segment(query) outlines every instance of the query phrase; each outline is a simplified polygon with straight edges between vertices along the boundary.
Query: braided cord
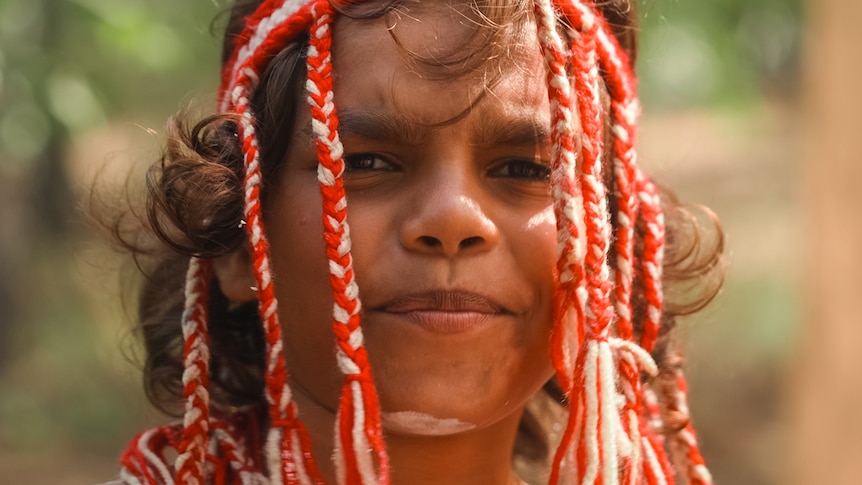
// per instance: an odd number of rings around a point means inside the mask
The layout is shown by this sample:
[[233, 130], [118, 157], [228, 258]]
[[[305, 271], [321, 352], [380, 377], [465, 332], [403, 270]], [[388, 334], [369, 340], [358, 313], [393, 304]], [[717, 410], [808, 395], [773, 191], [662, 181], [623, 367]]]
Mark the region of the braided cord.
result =
[[[222, 113], [232, 109], [232, 92], [239, 83], [241, 69], [251, 67], [255, 73], [261, 73], [265, 63], [269, 62], [273, 53], [284, 46], [283, 42], [291, 40], [298, 33], [307, 29], [309, 20], [309, 0], [265, 0], [252, 15], [246, 18], [245, 26], [240, 34], [233, 39], [234, 45], [233, 53], [223, 69], [219, 97], [219, 108]], [[286, 30], [288, 35], [273, 36], [273, 32]], [[249, 59], [256, 59], [251, 66]]]
[[[342, 177], [344, 171], [343, 148], [338, 135], [338, 119], [333, 102], [331, 53], [333, 9], [329, 1], [323, 0], [316, 3], [313, 8], [314, 21], [310, 33], [308, 60], [307, 98], [311, 108], [312, 128], [315, 135], [318, 154], [318, 178], [323, 204], [324, 235], [334, 301], [332, 326], [336, 337], [336, 358], [345, 380], [337, 418], [336, 440], [338, 444], [336, 462], [341, 483], [369, 485], [389, 483], [389, 461], [383, 440], [379, 403], [371, 372], [359, 318], [361, 306], [352, 262], [350, 234], [346, 211], [347, 203]], [[379, 477], [374, 465], [375, 457], [379, 468]]]
[[182, 378], [186, 402], [182, 440], [178, 447], [178, 455], [175, 462], [176, 478], [178, 482], [193, 485], [204, 483], [204, 465], [209, 439], [209, 363], [210, 357], [207, 327], [207, 313], [210, 282], [212, 277], [211, 261], [193, 257], [190, 260], [186, 278], [185, 295], [185, 307], [182, 319], [182, 329], [184, 341], [184, 372]]
[[607, 262], [607, 254], [610, 246], [611, 228], [602, 173], [603, 126], [600, 93], [600, 80], [595, 46], [597, 25], [593, 13], [583, 15], [583, 30], [575, 35], [572, 63], [582, 130], [580, 187], [582, 192], [587, 249], [585, 255], [585, 271], [588, 293], [588, 311], [585, 328], [586, 338], [580, 349], [587, 354], [584, 366], [575, 373], [582, 372], [585, 377], [585, 385], [577, 390], [585, 395], [584, 432], [577, 446], [586, 453], [578, 455], [578, 477], [586, 484], [602, 482], [615, 484], [619, 473], [618, 451], [621, 422], [616, 406], [616, 371], [608, 337], [614, 314], [610, 296], [612, 285]]
[[[630, 63], [625, 53], [619, 46], [606, 23], [605, 19], [599, 16], [596, 47], [599, 61], [605, 72], [606, 85], [611, 96], [611, 114], [612, 161], [615, 178], [617, 211], [615, 288], [616, 330], [617, 336], [627, 342], [635, 343], [632, 320], [632, 291], [634, 276], [634, 236], [640, 201], [637, 197], [636, 120], [639, 108], [636, 92], [635, 79], [628, 67]], [[631, 353], [623, 353], [618, 363], [618, 371], [621, 377], [619, 384], [626, 402], [621, 410], [624, 430], [629, 445], [627, 466], [623, 466], [621, 480], [624, 485], [638, 485], [644, 477], [659, 482], [666, 482], [664, 470], [653, 465], [665, 456], [664, 449], [656, 450], [644, 416], [643, 387], [640, 376], [641, 368]], [[651, 375], [657, 374], [657, 369], [653, 369]]]
[[553, 330], [552, 355], [561, 386], [566, 392], [570, 392], [574, 385], [572, 372], [574, 368], [573, 356], [579, 343], [583, 338], [583, 324], [585, 316], [586, 294], [583, 263], [585, 248], [581, 237], [580, 202], [577, 198], [575, 125], [571, 86], [565, 69], [567, 56], [555, 27], [555, 16], [549, 0], [539, 0], [535, 6], [539, 39], [548, 69], [548, 88], [551, 113], [552, 161], [551, 185], [557, 228], [557, 260], [558, 286], [555, 293], [555, 324]]
[[277, 52], [310, 27], [312, 4], [295, 1], [278, 2], [270, 1], [264, 3], [248, 21], [242, 39], [249, 39], [246, 45], [236, 50], [228, 66], [223, 84], [221, 110], [234, 109], [240, 116], [240, 131], [246, 168], [245, 187], [245, 227], [250, 244], [266, 344], [265, 393], [269, 406], [270, 426], [265, 453], [272, 484], [323, 484], [311, 451], [309, 438], [304, 426], [297, 417], [297, 408], [287, 383], [287, 372], [282, 351], [283, 343], [272, 279], [268, 243], [264, 234], [260, 203], [261, 180], [259, 147], [255, 132], [255, 119], [250, 107], [250, 97], [256, 86], [259, 75]]
[[[573, 371], [568, 366], [569, 362], [564, 359], [561, 380], [570, 402], [568, 423], [555, 457], [551, 473], [551, 483], [558, 483], [565, 469], [574, 468], [574, 476], [581, 483], [594, 483], [602, 477], [614, 477], [618, 474], [616, 429], [620, 426], [614, 403], [615, 389], [612, 351], [608, 341], [608, 328], [613, 317], [610, 296], [611, 285], [606, 260], [610, 237], [610, 227], [601, 170], [602, 123], [599, 96], [599, 80], [595, 47], [595, 18], [588, 12], [580, 17], [582, 31], [575, 34], [577, 45], [572, 51], [572, 62], [575, 75], [575, 99], [581, 119], [582, 134], [580, 148], [582, 167], [580, 182], [587, 249], [583, 253], [584, 270], [576, 284], [575, 302], [587, 304], [583, 319], [573, 322], [558, 311], [554, 330], [576, 323], [580, 345]], [[566, 168], [573, 171], [574, 148], [571, 91], [563, 42], [557, 31], [555, 10], [548, 0], [539, 0], [536, 5], [538, 35], [548, 66], [549, 95], [552, 112], [552, 138], [555, 145], [555, 169]], [[572, 203], [569, 214], [557, 209], [559, 234], [558, 241], [579, 241], [579, 234], [571, 229], [577, 222], [568, 227], [566, 217], [577, 220], [577, 213]], [[558, 184], [553, 184], [555, 200], [569, 201], [575, 198], [577, 187], [574, 183], [557, 190]], [[559, 351], [565, 356], [571, 353], [566, 341], [556, 337], [556, 343], [565, 346]], [[560, 270], [561, 285], [570, 276]], [[564, 246], [560, 252], [561, 260], [567, 256]]]
[[581, 416], [577, 412], [583, 405], [580, 394], [575, 394], [576, 382], [575, 370], [582, 367], [585, 354], [576, 351], [584, 336], [585, 307], [587, 298], [584, 273], [584, 243], [581, 236], [579, 202], [577, 198], [575, 127], [572, 88], [566, 70], [567, 56], [556, 27], [556, 15], [549, 0], [537, 0], [534, 7], [537, 26], [537, 33], [547, 69], [548, 92], [551, 114], [552, 167], [551, 185], [557, 229], [557, 261], [556, 266], [558, 282], [554, 300], [554, 324], [552, 330], [551, 357], [562, 389], [570, 400], [568, 422], [555, 456], [549, 483], [558, 484], [561, 473], [571, 475], [560, 470], [574, 467], [575, 457], [574, 436], [580, 434]]
[[[651, 350], [657, 338], [661, 314], [661, 269], [664, 240], [664, 222], [656, 189], [637, 169], [634, 147], [638, 109], [635, 82], [627, 58], [602, 17], [590, 6], [575, 2], [561, 2], [557, 5], [573, 30], [572, 65], [583, 134], [580, 187], [583, 198], [586, 250], [583, 258], [588, 307], [574, 370], [574, 381], [582, 384], [573, 390], [564, 386], [570, 401], [569, 421], [554, 459], [550, 483], [556, 484], [569, 468], [579, 483], [622, 483], [633, 485], [642, 482], [660, 484], [671, 483], [673, 477], [661, 439], [650, 429], [648, 417], [657, 413], [645, 403], [645, 390], [640, 381], [640, 370], [656, 375], [655, 363], [643, 349]], [[610, 280], [606, 254], [611, 240], [605, 189], [601, 175], [601, 104], [598, 94], [598, 66], [604, 70], [606, 84], [611, 95], [611, 115], [612, 157], [616, 183], [617, 225], [615, 248], [617, 256], [613, 284]], [[634, 341], [631, 300], [634, 269], [634, 226], [640, 215], [646, 224], [645, 250], [641, 264], [646, 289], [647, 317], [638, 347]], [[547, 35], [553, 19], [546, 9], [537, 8], [540, 38], [549, 66], [549, 94], [555, 109], [554, 98], [566, 97], [554, 89], [560, 82], [561, 58], [553, 35]], [[687, 459], [687, 476], [698, 485], [710, 483], [690, 425], [672, 440]], [[554, 359], [562, 384], [572, 384], [568, 372], [559, 373], [559, 358]], [[557, 337], [553, 356], [570, 352]], [[572, 322], [557, 310], [555, 328]], [[677, 403], [686, 395], [681, 374], [678, 381]], [[612, 404], [619, 392], [626, 401], [618, 411]], [[618, 454], [628, 460], [624, 467], [618, 463]], [[613, 322], [616, 336], [610, 337], [610, 326]], [[614, 370], [613, 350], [618, 354]]]
[[[255, 426], [250, 429], [239, 429], [234, 415], [233, 419], [223, 420], [213, 417], [209, 420], [211, 433], [204, 444], [206, 472], [202, 482], [190, 476], [181, 477], [179, 474], [174, 478], [166, 461], [166, 451], [170, 448], [178, 449], [185, 432], [183, 425], [162, 426], [148, 430], [135, 437], [122, 454], [122, 468], [120, 474], [123, 483], [131, 485], [170, 485], [176, 484], [209, 483], [231, 485], [270, 485], [270, 481], [262, 474], [260, 465], [257, 461], [258, 451], [255, 445], [257, 439]], [[247, 423], [255, 419], [252, 415], [240, 412], [240, 418]]]
[[660, 394], [664, 405], [662, 410], [667, 417], [665, 421], [673, 421], [685, 423], [680, 429], [672, 430], [668, 436], [669, 444], [678, 472], [686, 478], [686, 483], [690, 485], [712, 485], [712, 478], [699, 449], [697, 436], [690, 419], [688, 404], [688, 387], [682, 371], [678, 368], [674, 375], [660, 381]]

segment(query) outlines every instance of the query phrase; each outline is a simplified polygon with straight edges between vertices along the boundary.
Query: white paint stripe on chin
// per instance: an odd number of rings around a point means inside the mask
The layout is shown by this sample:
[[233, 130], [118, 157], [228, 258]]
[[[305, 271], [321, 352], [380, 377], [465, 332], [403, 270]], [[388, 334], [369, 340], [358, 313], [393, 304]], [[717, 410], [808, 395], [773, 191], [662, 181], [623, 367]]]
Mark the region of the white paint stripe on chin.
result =
[[451, 435], [467, 431], [475, 428], [475, 424], [465, 422], [455, 418], [441, 418], [415, 411], [400, 411], [396, 412], [381, 412], [381, 418], [384, 429], [392, 432], [419, 435], [432, 436], [442, 436]]

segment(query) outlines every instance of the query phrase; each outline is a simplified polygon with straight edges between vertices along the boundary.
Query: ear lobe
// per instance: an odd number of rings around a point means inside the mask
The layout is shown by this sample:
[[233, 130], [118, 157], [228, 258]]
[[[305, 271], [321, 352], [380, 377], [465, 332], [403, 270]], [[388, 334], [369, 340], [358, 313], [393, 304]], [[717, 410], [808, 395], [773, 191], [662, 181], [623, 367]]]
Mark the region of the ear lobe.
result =
[[247, 246], [243, 246], [231, 253], [213, 260], [213, 269], [222, 292], [231, 302], [246, 302], [256, 300], [256, 291], [252, 288], [256, 286], [251, 258]]

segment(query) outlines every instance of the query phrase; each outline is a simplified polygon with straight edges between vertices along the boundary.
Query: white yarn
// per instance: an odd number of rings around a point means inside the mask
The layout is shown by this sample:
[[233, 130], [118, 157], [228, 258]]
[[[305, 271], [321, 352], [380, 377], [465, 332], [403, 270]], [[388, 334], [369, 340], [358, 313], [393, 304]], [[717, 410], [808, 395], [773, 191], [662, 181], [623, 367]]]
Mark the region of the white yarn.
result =
[[706, 466], [702, 465], [695, 465], [693, 468], [693, 475], [697, 478], [703, 482], [707, 484], [712, 484], [712, 477], [709, 471]]
[[599, 350], [597, 341], [593, 340], [587, 343], [587, 353], [584, 363], [584, 374], [585, 378], [584, 389], [586, 408], [585, 430], [586, 462], [586, 468], [583, 474], [582, 485], [594, 484], [598, 476], [598, 463], [600, 458], [598, 428], [599, 398], [598, 392], [599, 368]]
[[353, 381], [350, 385], [354, 403], [354, 424], [352, 432], [354, 449], [357, 459], [357, 463], [362, 483], [362, 485], [377, 485], [378, 481], [371, 455], [368, 451], [371, 449], [365, 432], [365, 410], [361, 385], [358, 381]]
[[[286, 0], [282, 6], [274, 11], [270, 16], [261, 20], [254, 34], [244, 46], [239, 50], [236, 61], [230, 68], [231, 72], [230, 78], [232, 83], [238, 78], [237, 72], [244, 63], [253, 56], [257, 50], [263, 43], [273, 29], [277, 27], [294, 14], [308, 2], [308, 0]], [[220, 109], [223, 112], [228, 109], [227, 98], [221, 102]], [[227, 87], [229, 92], [236, 86], [232, 84]]]
[[641, 440], [645, 457], [653, 476], [656, 478], [656, 485], [667, 485], [667, 479], [664, 474], [664, 471], [659, 461], [658, 457], [652, 444], [648, 438], [644, 437]]
[[246, 455], [245, 448], [241, 442], [237, 442], [228, 432], [221, 428], [214, 428], [212, 444], [222, 443], [234, 449], [236, 457], [245, 457], [245, 462], [234, 460], [230, 460], [229, 464], [233, 470], [237, 473], [243, 485], [268, 485], [270, 481], [261, 473], [256, 471], [252, 472], [247, 470], [243, 470], [244, 467], [248, 467], [252, 465], [254, 461], [250, 457]]
[[[304, 461], [301, 456], [294, 456], [293, 462], [296, 468], [296, 472], [301, 484], [302, 485], [313, 485], [313, 482], [307, 472]], [[300, 441], [298, 430], [295, 429], [291, 431], [290, 438], [294, 455], [300, 454], [302, 449], [301, 440]]]
[[[339, 426], [334, 426], [334, 442], [333, 459], [335, 466], [337, 484], [342, 485], [346, 485], [346, 464], [343, 446], [341, 441], [340, 430]], [[336, 423], [340, 422], [341, 418], [341, 411], [340, 408], [336, 415]]]
[[282, 476], [282, 468], [281, 445], [283, 433], [283, 429], [275, 426], [271, 426], [268, 433], [265, 448], [265, 456], [269, 473], [271, 485], [283, 485]]
[[138, 442], [138, 449], [150, 465], [156, 469], [161, 476], [164, 483], [164, 485], [174, 485], [174, 481], [173, 477], [162, 460], [151, 451], [148, 445], [149, 441], [156, 433], [159, 429], [155, 428], [143, 433]]
[[141, 481], [136, 477], [129, 472], [124, 466], [120, 471], [119, 475], [122, 483], [128, 485], [143, 485]]
[[602, 412], [601, 430], [603, 458], [603, 467], [602, 484], [607, 485], [617, 485], [619, 481], [618, 445], [621, 435], [625, 436], [616, 402], [616, 368], [611, 347], [608, 343], [599, 341], [596, 345], [598, 349], [598, 367], [600, 382], [600, 396]]

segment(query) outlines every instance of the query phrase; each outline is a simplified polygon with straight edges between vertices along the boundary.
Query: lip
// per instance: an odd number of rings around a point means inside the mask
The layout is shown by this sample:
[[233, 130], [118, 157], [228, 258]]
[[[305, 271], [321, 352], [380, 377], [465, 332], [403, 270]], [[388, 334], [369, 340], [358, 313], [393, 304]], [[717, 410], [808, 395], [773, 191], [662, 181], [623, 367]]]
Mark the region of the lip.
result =
[[492, 299], [476, 293], [458, 290], [433, 290], [431, 291], [402, 295], [373, 308], [374, 310], [405, 319], [435, 333], [450, 334], [465, 332], [481, 325], [498, 316], [512, 314]]

